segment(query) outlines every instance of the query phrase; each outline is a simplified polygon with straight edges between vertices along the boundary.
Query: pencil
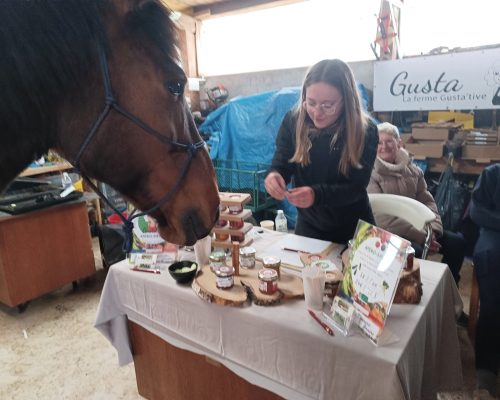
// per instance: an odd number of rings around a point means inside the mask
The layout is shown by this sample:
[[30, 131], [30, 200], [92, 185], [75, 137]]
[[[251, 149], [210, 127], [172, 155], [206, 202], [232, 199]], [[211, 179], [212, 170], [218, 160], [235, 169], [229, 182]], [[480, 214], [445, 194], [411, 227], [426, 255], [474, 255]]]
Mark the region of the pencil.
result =
[[281, 249], [285, 251], [297, 252], [301, 252], [306, 254], [310, 254], [310, 252], [305, 251], [298, 249], [296, 249], [284, 247]]

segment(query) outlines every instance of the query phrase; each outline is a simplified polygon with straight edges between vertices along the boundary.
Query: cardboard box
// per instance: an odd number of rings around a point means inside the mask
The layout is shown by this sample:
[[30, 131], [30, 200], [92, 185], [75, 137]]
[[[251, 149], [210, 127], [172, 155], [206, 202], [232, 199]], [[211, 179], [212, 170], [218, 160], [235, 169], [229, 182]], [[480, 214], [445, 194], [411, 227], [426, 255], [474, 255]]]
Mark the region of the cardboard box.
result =
[[466, 129], [470, 129], [474, 128], [474, 115], [470, 113], [465, 113], [450, 111], [430, 111], [428, 114], [428, 123], [437, 123], [445, 121], [451, 122], [452, 121], [458, 123], [462, 123], [465, 130]]
[[485, 160], [500, 160], [500, 145], [473, 145], [465, 144], [462, 149], [462, 157], [460, 157], [464, 159]]
[[467, 144], [474, 144], [481, 145], [483, 144], [494, 145], [498, 144], [498, 131], [489, 129], [473, 129], [471, 130], [459, 131], [461, 132], [465, 132], [465, 136]]
[[400, 136], [401, 139], [403, 144], [405, 144], [409, 141], [411, 140], [411, 133], [404, 133], [400, 134]]
[[429, 158], [442, 158], [445, 142], [446, 141], [435, 141], [424, 143], [417, 142], [413, 136], [404, 146], [407, 151], [412, 154], [418, 159]]
[[446, 123], [429, 124], [427, 123], [416, 123], [412, 124], [412, 137], [417, 140], [426, 140], [445, 141], [453, 138], [454, 134], [463, 126], [462, 124], [446, 122]]

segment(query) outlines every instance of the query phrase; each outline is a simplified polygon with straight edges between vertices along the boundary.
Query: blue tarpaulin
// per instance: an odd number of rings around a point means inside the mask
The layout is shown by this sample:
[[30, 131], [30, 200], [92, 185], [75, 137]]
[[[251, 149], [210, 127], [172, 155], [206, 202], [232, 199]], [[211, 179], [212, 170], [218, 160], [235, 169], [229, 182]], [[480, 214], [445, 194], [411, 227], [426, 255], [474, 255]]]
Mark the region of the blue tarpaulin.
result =
[[200, 127], [200, 131], [210, 133], [211, 137], [208, 143], [211, 149], [210, 155], [212, 159], [246, 161], [264, 164], [269, 164], [273, 157], [277, 132], [285, 114], [296, 104], [300, 95], [300, 88], [287, 88], [277, 91], [266, 92], [255, 95], [235, 98], [210, 114]]
[[[210, 133], [208, 143], [210, 147], [210, 157], [215, 160], [227, 160], [242, 161], [268, 165], [271, 163], [275, 149], [275, 142], [278, 131], [285, 114], [296, 105], [300, 97], [300, 87], [291, 87], [275, 91], [271, 91], [249, 96], [235, 98], [210, 114], [199, 129], [203, 132]], [[296, 211], [295, 207], [286, 202], [277, 206], [283, 209], [288, 220], [290, 229], [295, 226], [296, 216]], [[261, 181], [260, 191], [265, 191]]]

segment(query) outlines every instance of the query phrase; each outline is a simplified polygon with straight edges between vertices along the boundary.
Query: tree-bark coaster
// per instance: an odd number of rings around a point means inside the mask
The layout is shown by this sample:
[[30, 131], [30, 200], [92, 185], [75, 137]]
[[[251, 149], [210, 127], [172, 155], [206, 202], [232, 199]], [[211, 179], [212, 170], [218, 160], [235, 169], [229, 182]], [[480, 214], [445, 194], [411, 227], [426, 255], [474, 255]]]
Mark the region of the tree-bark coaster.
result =
[[422, 287], [420, 271], [420, 265], [418, 260], [414, 258], [413, 265], [413, 269], [409, 271], [403, 269], [394, 299], [394, 304], [416, 304], [420, 303], [423, 292]]
[[278, 291], [271, 295], [263, 293], [259, 290], [259, 285], [258, 272], [262, 267], [262, 263], [257, 260], [254, 269], [240, 269], [240, 274], [239, 278], [243, 285], [249, 289], [252, 300], [256, 305], [272, 305], [278, 303], [283, 299], [287, 299], [300, 298], [304, 296], [303, 284], [301, 278], [292, 274], [289, 274], [281, 270], [281, 275], [278, 281]]
[[234, 287], [227, 289], [219, 289], [216, 285], [216, 275], [211, 270], [209, 266], [204, 266], [193, 281], [192, 286], [193, 290], [205, 301], [221, 305], [239, 306], [246, 302], [248, 297], [246, 289], [241, 283], [237, 277], [235, 277]]
[[255, 267], [251, 269], [240, 268], [240, 275], [235, 277], [234, 282], [234, 286], [230, 289], [223, 290], [216, 287], [216, 275], [211, 271], [209, 266], [203, 267], [194, 280], [192, 286], [193, 290], [204, 300], [216, 304], [238, 306], [244, 303], [247, 300], [249, 292], [251, 300], [257, 305], [263, 305], [265, 306], [277, 304], [283, 299], [303, 298], [304, 294], [302, 280], [300, 277], [281, 271], [281, 276], [278, 281], [278, 291], [271, 295], [262, 293], [259, 289], [258, 271], [262, 268], [262, 264], [257, 260]]

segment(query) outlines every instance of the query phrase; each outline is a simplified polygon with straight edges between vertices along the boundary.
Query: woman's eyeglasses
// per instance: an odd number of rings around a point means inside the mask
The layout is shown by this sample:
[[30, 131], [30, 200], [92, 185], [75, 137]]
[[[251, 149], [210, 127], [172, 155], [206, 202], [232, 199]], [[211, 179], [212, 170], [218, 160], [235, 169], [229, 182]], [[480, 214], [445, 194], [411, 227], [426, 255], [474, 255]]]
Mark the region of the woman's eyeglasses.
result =
[[335, 114], [337, 106], [338, 105], [333, 103], [327, 102], [325, 102], [318, 104], [307, 100], [302, 103], [308, 112], [315, 110], [319, 107], [320, 110], [326, 115], [331, 115]]

